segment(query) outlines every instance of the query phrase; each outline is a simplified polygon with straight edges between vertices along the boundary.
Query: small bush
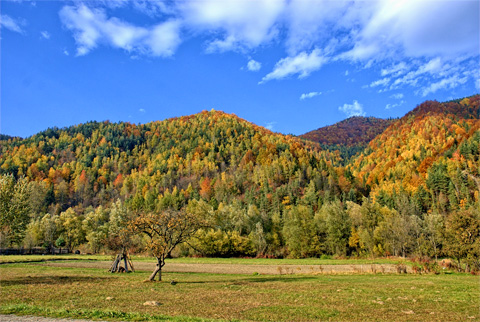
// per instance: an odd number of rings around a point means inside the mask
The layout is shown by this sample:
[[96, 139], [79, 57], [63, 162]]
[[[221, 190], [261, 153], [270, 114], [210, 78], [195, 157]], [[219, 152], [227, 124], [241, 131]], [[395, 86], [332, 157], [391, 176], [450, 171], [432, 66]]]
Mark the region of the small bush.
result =
[[402, 273], [405, 274], [407, 273], [407, 269], [406, 265], [402, 264], [397, 264], [396, 267], [397, 273], [402, 274]]

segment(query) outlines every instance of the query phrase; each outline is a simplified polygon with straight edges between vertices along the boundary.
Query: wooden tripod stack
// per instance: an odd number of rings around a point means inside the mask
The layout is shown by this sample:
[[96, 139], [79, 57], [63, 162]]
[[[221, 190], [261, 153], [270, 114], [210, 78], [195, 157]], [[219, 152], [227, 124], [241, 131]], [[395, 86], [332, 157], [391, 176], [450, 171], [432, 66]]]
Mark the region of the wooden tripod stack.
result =
[[[127, 272], [127, 273], [131, 271], [134, 272], [134, 268], [133, 264], [130, 259], [128, 253], [120, 253], [122, 254], [117, 254], [115, 259], [110, 269], [109, 268], [109, 272], [113, 273], [118, 272], [118, 273]], [[124, 262], [124, 266], [121, 266], [121, 261], [123, 260]], [[130, 271], [129, 269], [130, 266]]]

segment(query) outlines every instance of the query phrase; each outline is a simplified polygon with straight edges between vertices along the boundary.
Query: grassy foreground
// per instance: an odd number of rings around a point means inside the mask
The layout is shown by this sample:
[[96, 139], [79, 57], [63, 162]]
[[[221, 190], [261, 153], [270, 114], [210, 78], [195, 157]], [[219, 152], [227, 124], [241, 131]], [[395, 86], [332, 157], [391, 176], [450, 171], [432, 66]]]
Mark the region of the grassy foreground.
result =
[[[0, 264], [0, 280], [1, 286], [0, 313], [9, 313], [111, 320], [142, 321], [162, 320], [175, 321], [194, 321], [216, 319], [235, 320], [296, 321], [328, 320], [336, 321], [457, 321], [480, 320], [479, 297], [480, 292], [478, 276], [462, 274], [420, 275], [287, 275], [280, 276], [183, 273], [165, 273], [163, 283], [142, 282], [148, 277], [149, 272], [138, 272], [130, 274], [111, 274], [99, 269], [87, 269], [48, 267], [35, 263], [25, 264]], [[160, 306], [144, 306], [145, 301], [157, 301]], [[177, 285], [170, 285], [169, 280], [177, 281]]]

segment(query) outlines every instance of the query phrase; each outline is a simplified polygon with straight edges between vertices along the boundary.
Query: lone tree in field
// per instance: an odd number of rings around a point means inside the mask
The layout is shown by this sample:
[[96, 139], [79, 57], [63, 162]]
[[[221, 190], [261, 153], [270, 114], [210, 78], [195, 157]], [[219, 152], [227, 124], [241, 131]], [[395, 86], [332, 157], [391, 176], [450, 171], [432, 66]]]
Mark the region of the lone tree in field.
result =
[[159, 276], [159, 281], [162, 281], [162, 269], [165, 264], [165, 259], [170, 256], [176, 246], [187, 241], [197, 230], [201, 225], [201, 221], [198, 216], [189, 213], [184, 210], [175, 210], [170, 209], [157, 213], [148, 213], [140, 214], [133, 222], [134, 229], [147, 235], [149, 239], [147, 246], [157, 260], [156, 268], [150, 276], [149, 280], [154, 282], [157, 272]]

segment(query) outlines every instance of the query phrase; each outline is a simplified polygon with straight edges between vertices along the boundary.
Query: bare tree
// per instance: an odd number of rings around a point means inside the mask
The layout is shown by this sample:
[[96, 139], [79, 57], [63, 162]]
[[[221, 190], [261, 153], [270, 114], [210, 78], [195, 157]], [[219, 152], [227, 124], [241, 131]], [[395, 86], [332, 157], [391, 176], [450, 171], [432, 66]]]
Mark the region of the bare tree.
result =
[[188, 213], [183, 210], [175, 210], [169, 209], [158, 213], [142, 213], [132, 222], [134, 230], [141, 232], [148, 236], [149, 240], [147, 246], [153, 255], [157, 260], [156, 268], [150, 276], [148, 280], [153, 281], [158, 273], [160, 282], [162, 279], [162, 269], [165, 264], [165, 259], [170, 256], [176, 246], [187, 241], [197, 230], [201, 225], [201, 221], [198, 216]]

